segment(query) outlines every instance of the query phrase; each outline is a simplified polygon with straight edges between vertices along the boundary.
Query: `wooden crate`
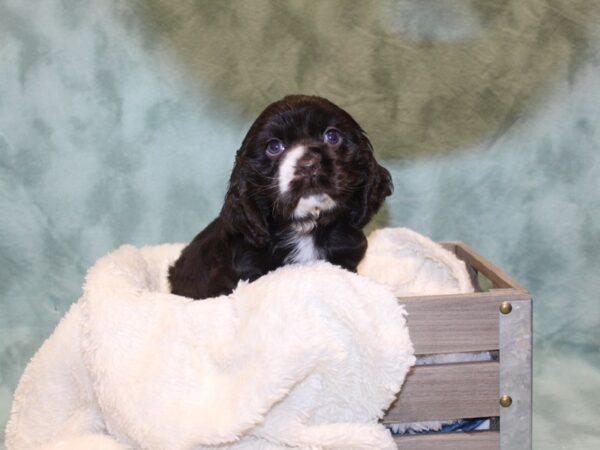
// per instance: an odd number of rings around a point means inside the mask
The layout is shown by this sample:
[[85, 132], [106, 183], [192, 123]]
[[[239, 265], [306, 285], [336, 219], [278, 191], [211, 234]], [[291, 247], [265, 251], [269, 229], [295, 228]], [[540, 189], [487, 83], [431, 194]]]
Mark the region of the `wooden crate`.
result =
[[[531, 338], [532, 300], [530, 294], [515, 281], [462, 242], [448, 242], [443, 244], [465, 262], [474, 280], [486, 280], [491, 288], [484, 293], [476, 282], [478, 292], [470, 294], [423, 296], [399, 298], [399, 302], [407, 306], [409, 330], [417, 355], [490, 351], [497, 353], [499, 359], [493, 361], [417, 366], [412, 368], [398, 397], [383, 419], [384, 423], [399, 423], [485, 417], [498, 417], [496, 430], [474, 432], [434, 433], [400, 436], [396, 439], [399, 448], [405, 450], [446, 450], [531, 449]], [[510, 406], [500, 406], [500, 398], [507, 395], [513, 400]]]

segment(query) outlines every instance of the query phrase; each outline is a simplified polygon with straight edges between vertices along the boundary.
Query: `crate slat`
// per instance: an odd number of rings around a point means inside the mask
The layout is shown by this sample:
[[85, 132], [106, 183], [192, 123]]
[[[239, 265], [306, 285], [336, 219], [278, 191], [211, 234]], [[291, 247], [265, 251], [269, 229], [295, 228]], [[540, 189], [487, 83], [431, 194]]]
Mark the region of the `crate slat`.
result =
[[499, 363], [495, 361], [416, 366], [411, 369], [397, 399], [383, 418], [384, 423], [401, 423], [434, 420], [444, 420], [466, 418], [499, 416]]
[[453, 251], [457, 257], [489, 279], [497, 289], [506, 289], [525, 290], [518, 282], [490, 262], [465, 243], [461, 242], [449, 242], [444, 244], [454, 245]]
[[398, 298], [398, 302], [405, 305], [408, 313], [407, 320], [410, 336], [417, 354], [456, 353], [497, 350], [499, 346], [499, 306], [504, 301], [510, 301], [528, 299], [528, 293], [511, 290], [497, 290], [483, 293]]
[[412, 435], [396, 437], [395, 441], [399, 449], [404, 450], [497, 450], [500, 448], [499, 433], [492, 431], [481, 431], [482, 432], [459, 433], [440, 433], [421, 435]]
[[[398, 302], [407, 306], [409, 330], [416, 354], [459, 353], [498, 350], [504, 363], [502, 374], [506, 382], [506, 372], [512, 377], [513, 371], [506, 368], [508, 344], [512, 353], [517, 344], [507, 343], [506, 330], [506, 324], [514, 325], [516, 315], [521, 305], [531, 305], [531, 296], [521, 285], [462, 242], [444, 242], [444, 246], [465, 262], [472, 278], [477, 279], [477, 272], [490, 280], [493, 287], [491, 291], [463, 294], [401, 297]], [[414, 367], [409, 374], [398, 398], [382, 420], [387, 423], [399, 423], [481, 417], [495, 417], [502, 415], [498, 401], [500, 393], [500, 363], [495, 361], [423, 366]], [[468, 433], [434, 433], [396, 437], [395, 441], [400, 449], [419, 450], [489, 450], [507, 447], [531, 448], [531, 421], [525, 420], [521, 423], [524, 438], [518, 433], [519, 445], [515, 444], [506, 437], [522, 430], [512, 426], [507, 429], [500, 427], [500, 431], [487, 431]], [[530, 385], [521, 386], [525, 394], [512, 388], [504, 388], [515, 396], [514, 405], [518, 406], [531, 396]], [[531, 363], [530, 354], [520, 349], [519, 356], [523, 353], [524, 362], [519, 362], [519, 369], [526, 373], [518, 380], [530, 379]], [[513, 314], [505, 316], [499, 313], [500, 304], [506, 301], [513, 302]], [[525, 322], [531, 327], [530, 316]], [[502, 411], [506, 417], [508, 411]]]

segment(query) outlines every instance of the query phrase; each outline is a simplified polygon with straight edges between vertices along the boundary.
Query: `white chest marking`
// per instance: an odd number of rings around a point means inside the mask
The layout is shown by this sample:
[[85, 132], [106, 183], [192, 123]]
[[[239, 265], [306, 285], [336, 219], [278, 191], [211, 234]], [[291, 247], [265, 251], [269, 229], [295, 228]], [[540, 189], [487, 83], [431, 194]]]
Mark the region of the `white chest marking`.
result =
[[294, 263], [306, 263], [320, 259], [320, 253], [315, 245], [313, 236], [310, 234], [298, 234], [294, 233], [288, 242], [292, 249], [286, 257], [284, 262], [287, 264]]
[[305, 151], [305, 146], [298, 146], [287, 151], [279, 166], [278, 181], [280, 194], [284, 194], [289, 190], [291, 181], [294, 179], [297, 161], [301, 158]]

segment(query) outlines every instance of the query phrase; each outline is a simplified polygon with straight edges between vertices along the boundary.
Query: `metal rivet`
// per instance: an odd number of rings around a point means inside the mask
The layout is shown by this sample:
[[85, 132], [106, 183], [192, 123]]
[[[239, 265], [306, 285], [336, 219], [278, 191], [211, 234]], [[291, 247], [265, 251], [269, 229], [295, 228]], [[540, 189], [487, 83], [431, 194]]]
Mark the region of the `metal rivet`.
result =
[[509, 407], [512, 403], [512, 398], [508, 395], [502, 395], [500, 398], [499, 402], [502, 407]]
[[503, 302], [500, 306], [500, 312], [503, 314], [509, 314], [512, 310], [512, 306], [510, 302]]

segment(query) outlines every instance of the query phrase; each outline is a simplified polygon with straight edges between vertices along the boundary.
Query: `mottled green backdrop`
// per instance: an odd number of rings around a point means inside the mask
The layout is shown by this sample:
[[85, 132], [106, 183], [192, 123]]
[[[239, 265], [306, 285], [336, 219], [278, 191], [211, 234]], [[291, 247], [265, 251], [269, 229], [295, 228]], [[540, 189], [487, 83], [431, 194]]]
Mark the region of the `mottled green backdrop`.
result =
[[393, 173], [396, 190], [374, 225], [408, 226], [437, 239], [465, 240], [528, 287], [535, 296], [534, 444], [537, 449], [600, 449], [600, 299], [600, 5], [598, 0], [454, 0], [354, 1], [32, 0], [0, 0], [0, 429], [8, 417], [12, 393], [25, 364], [80, 292], [85, 271], [98, 257], [127, 242], [139, 245], [189, 240], [219, 209], [236, 148], [254, 117], [267, 104], [288, 93], [322, 94], [350, 111], [368, 132], [379, 156]]

